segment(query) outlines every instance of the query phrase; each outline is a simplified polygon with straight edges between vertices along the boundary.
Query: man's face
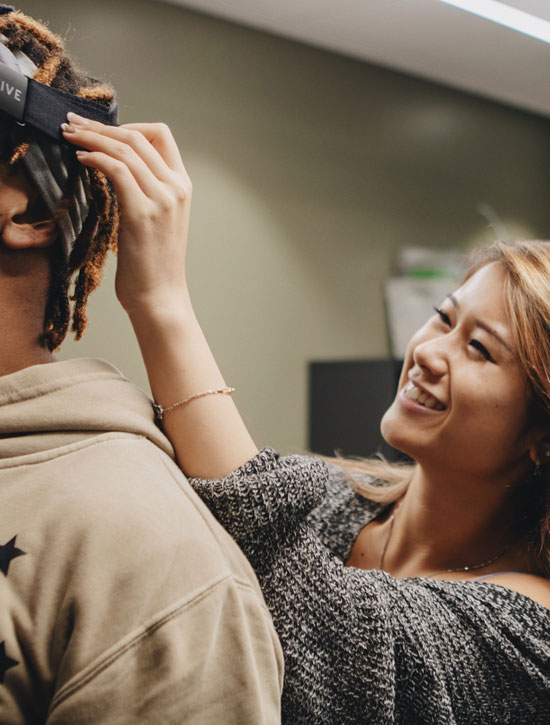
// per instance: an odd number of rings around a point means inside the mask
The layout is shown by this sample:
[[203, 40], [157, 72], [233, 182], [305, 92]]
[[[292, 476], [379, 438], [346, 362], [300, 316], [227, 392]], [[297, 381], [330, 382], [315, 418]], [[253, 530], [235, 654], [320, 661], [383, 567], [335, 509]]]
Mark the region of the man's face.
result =
[[[47, 218], [37, 192], [21, 170], [14, 172], [4, 163], [0, 163], [0, 343], [13, 345], [13, 334], [26, 335], [35, 340], [42, 330], [45, 308], [50, 282], [49, 248], [57, 236], [57, 229], [54, 221]], [[5, 356], [0, 351], [0, 362]]]
[[5, 249], [18, 250], [43, 248], [50, 246], [55, 239], [56, 233], [56, 226], [54, 220], [50, 218], [42, 201], [34, 187], [30, 184], [22, 170], [13, 172], [4, 161], [0, 166], [0, 246]]

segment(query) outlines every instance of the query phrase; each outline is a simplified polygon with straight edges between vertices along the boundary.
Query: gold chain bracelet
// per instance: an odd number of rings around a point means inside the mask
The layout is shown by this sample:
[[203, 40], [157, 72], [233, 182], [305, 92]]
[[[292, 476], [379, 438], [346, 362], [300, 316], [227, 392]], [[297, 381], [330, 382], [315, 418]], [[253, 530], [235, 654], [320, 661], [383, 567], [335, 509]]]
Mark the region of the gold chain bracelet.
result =
[[153, 401], [153, 407], [156, 419], [160, 423], [162, 423], [168, 413], [177, 407], [184, 405], [196, 399], [211, 395], [220, 395], [218, 394], [231, 395], [235, 390], [235, 388], [229, 387], [224, 387], [222, 388], [209, 390], [198, 393], [176, 402], [166, 407], [164, 407]]

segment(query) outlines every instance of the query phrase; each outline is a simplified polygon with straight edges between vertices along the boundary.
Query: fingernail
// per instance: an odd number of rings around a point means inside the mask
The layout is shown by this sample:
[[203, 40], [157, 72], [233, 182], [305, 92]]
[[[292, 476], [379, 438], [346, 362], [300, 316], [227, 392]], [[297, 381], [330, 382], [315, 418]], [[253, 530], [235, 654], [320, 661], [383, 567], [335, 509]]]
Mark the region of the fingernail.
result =
[[79, 126], [85, 126], [89, 124], [89, 120], [72, 112], [67, 113], [67, 118], [71, 124]]
[[72, 125], [71, 125], [67, 123], [64, 123], [60, 125], [63, 132], [63, 133], [67, 134], [76, 133], [78, 129]]
[[83, 150], [77, 150], [76, 153], [77, 158], [83, 158], [87, 156], [88, 154], [88, 152]]

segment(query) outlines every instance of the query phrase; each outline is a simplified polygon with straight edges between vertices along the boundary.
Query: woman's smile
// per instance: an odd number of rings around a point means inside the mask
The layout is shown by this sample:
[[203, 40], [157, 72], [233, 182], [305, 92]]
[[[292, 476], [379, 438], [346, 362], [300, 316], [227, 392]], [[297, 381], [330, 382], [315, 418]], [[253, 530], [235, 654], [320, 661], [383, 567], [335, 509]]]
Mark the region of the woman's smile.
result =
[[[400, 401], [406, 404], [405, 407], [415, 410], [419, 408], [426, 409], [432, 412], [440, 412], [445, 410], [446, 406], [434, 396], [412, 380], [411, 380], [401, 389]], [[412, 402], [414, 405], [407, 405]]]

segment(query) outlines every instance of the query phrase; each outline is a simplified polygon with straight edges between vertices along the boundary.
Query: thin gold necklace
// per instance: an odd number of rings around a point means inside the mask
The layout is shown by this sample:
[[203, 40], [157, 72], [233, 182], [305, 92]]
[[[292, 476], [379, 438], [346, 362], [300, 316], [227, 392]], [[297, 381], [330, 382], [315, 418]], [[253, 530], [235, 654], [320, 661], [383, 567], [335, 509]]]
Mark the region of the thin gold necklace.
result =
[[[509, 543], [500, 553], [487, 561], [479, 564], [466, 566], [454, 569], [446, 569], [434, 572], [423, 577], [424, 578], [430, 578], [442, 574], [446, 574], [473, 571], [484, 568], [494, 563], [503, 557], [506, 552], [511, 548], [512, 543]], [[392, 535], [395, 519], [395, 518], [399, 504], [395, 505], [389, 520], [389, 529], [380, 558], [379, 567], [382, 571], [386, 552]]]

